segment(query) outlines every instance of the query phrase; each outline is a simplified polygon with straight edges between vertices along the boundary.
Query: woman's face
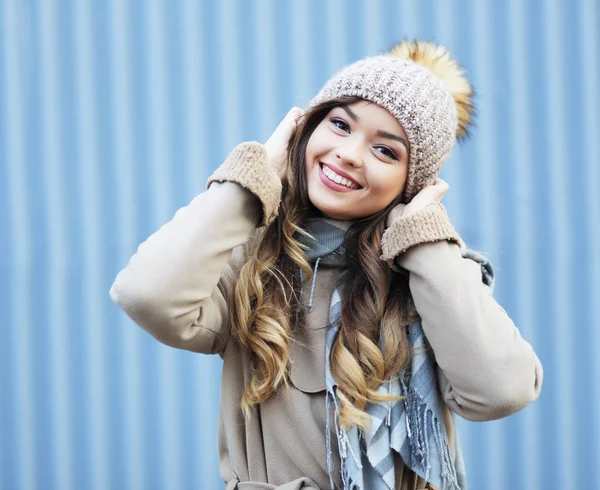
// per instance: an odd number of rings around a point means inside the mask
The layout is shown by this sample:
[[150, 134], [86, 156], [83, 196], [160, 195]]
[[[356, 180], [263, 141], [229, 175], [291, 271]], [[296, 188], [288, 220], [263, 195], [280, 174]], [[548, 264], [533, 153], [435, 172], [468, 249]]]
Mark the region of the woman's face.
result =
[[345, 106], [335, 107], [328, 113], [312, 134], [306, 147], [305, 164], [308, 195], [312, 204], [326, 216], [334, 219], [351, 220], [369, 216], [387, 207], [404, 189], [408, 168], [408, 140], [402, 127], [395, 117], [385, 109], [369, 101], [358, 101]]

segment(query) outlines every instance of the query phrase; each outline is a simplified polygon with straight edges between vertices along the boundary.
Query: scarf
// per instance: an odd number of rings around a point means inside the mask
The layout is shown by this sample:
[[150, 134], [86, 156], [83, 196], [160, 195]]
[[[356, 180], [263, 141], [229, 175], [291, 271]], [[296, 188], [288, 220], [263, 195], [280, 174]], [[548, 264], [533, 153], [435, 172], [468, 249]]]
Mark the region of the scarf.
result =
[[[413, 353], [409, 367], [380, 386], [376, 391], [405, 397], [395, 402], [367, 403], [366, 412], [373, 421], [368, 431], [359, 431], [357, 425], [344, 429], [339, 424], [339, 400], [336, 394], [337, 385], [330, 370], [330, 354], [335, 336], [340, 326], [341, 292], [337, 287], [333, 293], [330, 307], [326, 346], [326, 364], [327, 461], [331, 488], [334, 488], [329, 416], [332, 409], [341, 463], [340, 474], [344, 490], [393, 490], [396, 486], [394, 468], [393, 450], [399, 454], [408, 468], [441, 490], [466, 490], [466, 479], [462, 454], [456, 433], [456, 460], [452, 461], [447, 433], [443, 420], [441, 401], [437, 386], [436, 366], [431, 349], [425, 349], [426, 341], [420, 320], [413, 323], [408, 327], [409, 342]], [[344, 238], [351, 223], [319, 217], [306, 220], [305, 225], [315, 240], [299, 235], [297, 240], [310, 248], [304, 252], [309, 261], [315, 263], [308, 308], [311, 309], [319, 263], [341, 268], [345, 263]]]

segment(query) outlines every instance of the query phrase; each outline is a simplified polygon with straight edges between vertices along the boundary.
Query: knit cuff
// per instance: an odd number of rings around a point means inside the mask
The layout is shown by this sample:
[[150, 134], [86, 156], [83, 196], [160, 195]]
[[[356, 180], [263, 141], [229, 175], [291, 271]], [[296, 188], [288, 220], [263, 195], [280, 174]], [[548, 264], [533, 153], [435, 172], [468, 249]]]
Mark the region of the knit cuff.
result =
[[464, 243], [454, 228], [450, 221], [445, 208], [441, 203], [434, 203], [411, 215], [395, 220], [385, 232], [382, 238], [382, 254], [381, 259], [393, 264], [395, 257], [412, 247], [419, 244], [444, 240], [449, 240], [455, 242], [463, 249]]
[[277, 216], [281, 196], [282, 184], [278, 175], [268, 164], [268, 156], [264, 145], [257, 142], [243, 142], [236, 146], [230, 153], [226, 159], [207, 180], [207, 190], [214, 181], [221, 182], [228, 181], [237, 183], [255, 195], [261, 201], [263, 213], [259, 226], [268, 226]]

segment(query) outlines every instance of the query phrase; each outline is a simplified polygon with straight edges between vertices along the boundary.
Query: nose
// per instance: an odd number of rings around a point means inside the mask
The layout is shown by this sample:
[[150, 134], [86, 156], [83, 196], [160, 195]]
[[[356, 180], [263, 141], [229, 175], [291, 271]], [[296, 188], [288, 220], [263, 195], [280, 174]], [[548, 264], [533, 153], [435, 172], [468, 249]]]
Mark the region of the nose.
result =
[[361, 157], [360, 146], [358, 142], [349, 142], [342, 146], [337, 147], [335, 153], [336, 159], [353, 167], [357, 167], [361, 165]]

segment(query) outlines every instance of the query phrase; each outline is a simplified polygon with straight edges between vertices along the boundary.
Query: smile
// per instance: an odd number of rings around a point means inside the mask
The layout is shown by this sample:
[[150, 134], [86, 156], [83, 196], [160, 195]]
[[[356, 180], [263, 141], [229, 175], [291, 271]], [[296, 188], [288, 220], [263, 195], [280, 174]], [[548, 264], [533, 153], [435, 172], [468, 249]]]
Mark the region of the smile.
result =
[[342, 186], [350, 190], [355, 190], [360, 188], [360, 186], [333, 171], [331, 168], [321, 163], [320, 164], [321, 170], [326, 179], [332, 183]]

